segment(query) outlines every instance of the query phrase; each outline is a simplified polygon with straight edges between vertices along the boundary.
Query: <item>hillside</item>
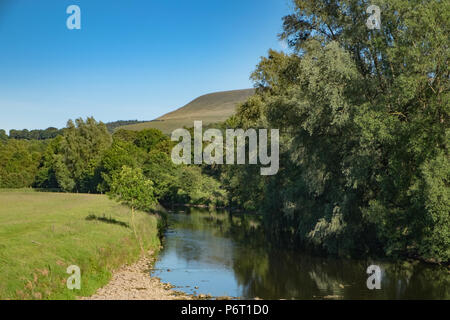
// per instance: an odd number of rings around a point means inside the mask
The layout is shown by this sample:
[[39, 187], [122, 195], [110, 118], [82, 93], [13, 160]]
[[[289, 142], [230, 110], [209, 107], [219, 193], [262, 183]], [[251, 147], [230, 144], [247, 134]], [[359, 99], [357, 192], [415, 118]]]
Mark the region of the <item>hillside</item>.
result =
[[148, 128], [155, 128], [160, 130], [165, 133], [169, 133], [178, 128], [187, 127], [192, 127], [195, 120], [202, 120], [203, 124], [207, 124], [224, 121], [235, 113], [236, 106], [245, 100], [254, 93], [254, 89], [246, 89], [242, 90], [238, 90], [219, 92], [204, 95], [197, 98], [186, 105], [174, 111], [168, 113], [152, 121], [123, 126], [119, 127], [123, 129], [139, 131]]
[[147, 122], [149, 121], [130, 120], [117, 120], [119, 121], [109, 122], [105, 123], [106, 126], [109, 132], [112, 133], [114, 132], [116, 128], [128, 125], [132, 125], [142, 123]]

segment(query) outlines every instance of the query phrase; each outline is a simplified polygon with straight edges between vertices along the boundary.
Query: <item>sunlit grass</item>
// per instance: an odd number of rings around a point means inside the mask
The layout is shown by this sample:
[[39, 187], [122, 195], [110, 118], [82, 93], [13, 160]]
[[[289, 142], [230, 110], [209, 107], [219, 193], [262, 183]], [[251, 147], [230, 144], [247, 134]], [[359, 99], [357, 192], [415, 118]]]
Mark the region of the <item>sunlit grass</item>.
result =
[[[98, 288], [107, 283], [111, 275], [111, 271], [123, 264], [136, 260], [140, 254], [140, 248], [130, 228], [130, 212], [128, 208], [117, 204], [103, 195], [52, 193], [34, 192], [30, 190], [1, 190], [0, 195], [0, 299], [73, 299], [79, 296], [91, 295]], [[157, 234], [157, 217], [139, 211], [136, 216], [137, 231], [143, 242], [146, 249], [159, 247], [159, 240]], [[69, 290], [66, 286], [67, 275], [66, 268], [70, 265], [78, 265], [82, 273], [80, 290]], [[86, 219], [89, 215], [105, 219]]]

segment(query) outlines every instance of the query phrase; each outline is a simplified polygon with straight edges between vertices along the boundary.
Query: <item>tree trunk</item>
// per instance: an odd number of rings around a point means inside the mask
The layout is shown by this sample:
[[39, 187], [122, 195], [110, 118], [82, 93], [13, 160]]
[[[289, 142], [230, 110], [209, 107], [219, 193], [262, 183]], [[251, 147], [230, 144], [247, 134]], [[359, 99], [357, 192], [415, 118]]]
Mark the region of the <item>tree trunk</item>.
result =
[[134, 207], [131, 207], [132, 215], [131, 220], [133, 231], [135, 235], [136, 239], [138, 241], [142, 254], [144, 251], [143, 246], [141, 241], [139, 237], [138, 236], [135, 225], [135, 212]]

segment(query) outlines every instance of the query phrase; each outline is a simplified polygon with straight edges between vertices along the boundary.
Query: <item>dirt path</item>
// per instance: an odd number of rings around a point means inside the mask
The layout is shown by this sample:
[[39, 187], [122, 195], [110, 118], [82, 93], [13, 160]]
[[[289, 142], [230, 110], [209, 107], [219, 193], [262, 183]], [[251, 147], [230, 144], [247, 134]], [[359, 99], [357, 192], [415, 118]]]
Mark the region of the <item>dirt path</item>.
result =
[[80, 298], [83, 300], [168, 300], [191, 299], [191, 297], [171, 289], [171, 285], [161, 283], [157, 278], [150, 277], [148, 273], [149, 267], [153, 264], [154, 260], [152, 252], [149, 252], [137, 262], [129, 266], [125, 266], [114, 272], [112, 278], [108, 284], [98, 290], [93, 296]]

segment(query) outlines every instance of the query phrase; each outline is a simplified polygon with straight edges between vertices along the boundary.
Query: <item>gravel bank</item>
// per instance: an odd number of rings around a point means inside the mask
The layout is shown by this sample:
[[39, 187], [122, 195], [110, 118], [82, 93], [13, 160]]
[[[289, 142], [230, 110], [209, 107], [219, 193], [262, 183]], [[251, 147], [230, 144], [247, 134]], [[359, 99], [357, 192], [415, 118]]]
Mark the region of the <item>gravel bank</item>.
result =
[[124, 266], [120, 269], [114, 272], [110, 282], [105, 286], [99, 289], [93, 296], [79, 298], [83, 300], [188, 300], [193, 298], [183, 293], [173, 290], [171, 285], [161, 283], [158, 278], [150, 277], [148, 271], [154, 262], [153, 252], [149, 252], [137, 262], [131, 265]]

